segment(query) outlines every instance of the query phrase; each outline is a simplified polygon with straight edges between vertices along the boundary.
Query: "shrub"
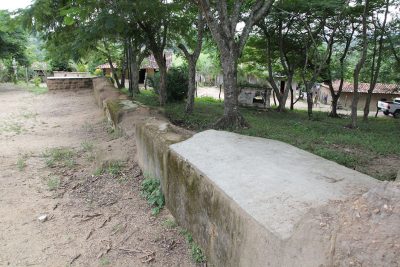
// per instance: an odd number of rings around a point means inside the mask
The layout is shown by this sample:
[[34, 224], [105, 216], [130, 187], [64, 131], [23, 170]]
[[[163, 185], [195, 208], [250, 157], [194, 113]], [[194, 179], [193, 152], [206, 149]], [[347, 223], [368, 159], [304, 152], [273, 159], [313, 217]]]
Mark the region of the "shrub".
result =
[[34, 80], [32, 80], [35, 86], [38, 87], [39, 87], [41, 82], [41, 78], [37, 76], [34, 78], [32, 79]]
[[[167, 95], [167, 102], [183, 101], [187, 95], [188, 87], [188, 72], [186, 68], [182, 67], [174, 67], [168, 70], [167, 77], [167, 89], [166, 87]], [[149, 78], [150, 84], [154, 89], [154, 90], [158, 95], [159, 91], [160, 75], [161, 74], [157, 73], [152, 77]]]
[[101, 69], [97, 69], [94, 71], [94, 75], [98, 77], [104, 76], [103, 75], [103, 71]]
[[141, 184], [141, 193], [143, 197], [145, 197], [149, 204], [153, 207], [152, 209], [152, 213], [153, 215], [157, 215], [163, 207], [165, 203], [165, 200], [163, 194], [161, 190], [160, 180], [159, 179], [151, 178], [146, 178]]

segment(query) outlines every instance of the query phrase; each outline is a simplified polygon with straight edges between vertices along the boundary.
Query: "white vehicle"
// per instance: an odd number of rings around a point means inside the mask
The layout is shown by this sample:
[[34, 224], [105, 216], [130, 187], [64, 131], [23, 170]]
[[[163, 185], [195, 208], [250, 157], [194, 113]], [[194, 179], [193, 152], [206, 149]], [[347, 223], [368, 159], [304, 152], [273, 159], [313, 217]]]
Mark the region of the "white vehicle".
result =
[[393, 101], [378, 101], [378, 109], [384, 111], [382, 112], [386, 115], [392, 114], [394, 118], [400, 118], [400, 97], [398, 98], [393, 99]]

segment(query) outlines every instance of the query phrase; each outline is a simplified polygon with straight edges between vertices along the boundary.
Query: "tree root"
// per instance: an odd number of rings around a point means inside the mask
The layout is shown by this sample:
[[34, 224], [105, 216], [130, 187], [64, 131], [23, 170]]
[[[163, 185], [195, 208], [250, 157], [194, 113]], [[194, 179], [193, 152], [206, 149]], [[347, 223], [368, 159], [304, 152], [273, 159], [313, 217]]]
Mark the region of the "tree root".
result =
[[250, 126], [239, 112], [238, 112], [233, 113], [228, 115], [225, 115], [218, 120], [217, 120], [213, 126], [214, 129], [236, 129], [249, 128]]

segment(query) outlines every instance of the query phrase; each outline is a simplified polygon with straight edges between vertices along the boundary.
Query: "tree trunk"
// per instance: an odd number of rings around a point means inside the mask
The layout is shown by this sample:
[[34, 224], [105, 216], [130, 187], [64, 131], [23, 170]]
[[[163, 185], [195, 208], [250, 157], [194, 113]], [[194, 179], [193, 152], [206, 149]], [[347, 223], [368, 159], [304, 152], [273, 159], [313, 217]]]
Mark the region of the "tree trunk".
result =
[[223, 129], [230, 128], [239, 128], [248, 127], [248, 125], [240, 113], [238, 109], [238, 103], [237, 80], [237, 65], [236, 58], [233, 51], [225, 52], [221, 56], [221, 63], [223, 72], [224, 94], [224, 112], [223, 117], [218, 120], [215, 124], [215, 128]]
[[290, 89], [290, 98], [291, 96], [290, 100], [291, 98], [290, 106], [290, 110], [294, 110], [294, 94], [292, 86]]
[[188, 58], [189, 76], [188, 93], [186, 105], [185, 109], [186, 113], [190, 113], [189, 114], [193, 112], [194, 102], [194, 96], [196, 88], [196, 83], [195, 79], [196, 75], [196, 62], [193, 57]]
[[119, 88], [120, 90], [121, 86], [120, 82], [118, 76], [118, 75], [113, 65], [109, 49], [106, 41], [103, 41], [104, 45], [105, 48], [107, 52], [105, 53], [113, 75], [113, 77], [116, 83], [118, 89]]
[[313, 117], [313, 94], [309, 91], [307, 91], [307, 104], [308, 118], [311, 120]]
[[165, 63], [162, 67], [162, 65], [159, 65], [160, 77], [160, 81], [159, 88], [160, 92], [159, 93], [159, 97], [160, 105], [163, 106], [166, 104], [167, 98], [166, 85], [167, 87], [167, 69], [165, 65]]
[[369, 0], [365, 0], [365, 4], [363, 13], [362, 22], [363, 27], [362, 31], [363, 45], [361, 56], [359, 61], [356, 66], [354, 70], [353, 79], [354, 77], [354, 89], [351, 110], [351, 123], [350, 127], [353, 128], [357, 128], [357, 110], [359, 95], [358, 93], [359, 75], [366, 59], [367, 50], [368, 46], [367, 37], [367, 20], [368, 12]]
[[160, 106], [164, 106], [166, 104], [167, 98], [166, 85], [167, 87], [167, 70], [166, 61], [164, 57], [163, 51], [154, 51], [153, 49], [153, 54], [159, 68], [160, 75], [159, 88], [159, 98]]
[[115, 68], [114, 68], [112, 60], [110, 56], [107, 56], [108, 61], [111, 69], [112, 74], [117, 86], [117, 88], [121, 88], [121, 84], [120, 84], [118, 75]]
[[137, 63], [137, 55], [134, 51], [132, 54], [132, 58], [130, 66], [131, 77], [130, 77], [132, 85], [132, 90], [133, 94], [138, 94], [140, 93], [139, 88], [139, 67]]
[[332, 109], [329, 115], [329, 116], [334, 118], [338, 118], [340, 116], [337, 113], [337, 106], [339, 98], [339, 95], [335, 94], [333, 94], [332, 97]]
[[372, 91], [371, 89], [371, 93], [369, 89], [366, 97], [366, 100], [364, 109], [363, 120], [366, 121], [368, 120], [368, 116], [370, 111], [370, 106], [372, 95]]
[[121, 62], [122, 69], [121, 76], [121, 88], [125, 88], [125, 76], [127, 69], [127, 56], [126, 58], [127, 52], [127, 44], [125, 41], [124, 45], [123, 56]]

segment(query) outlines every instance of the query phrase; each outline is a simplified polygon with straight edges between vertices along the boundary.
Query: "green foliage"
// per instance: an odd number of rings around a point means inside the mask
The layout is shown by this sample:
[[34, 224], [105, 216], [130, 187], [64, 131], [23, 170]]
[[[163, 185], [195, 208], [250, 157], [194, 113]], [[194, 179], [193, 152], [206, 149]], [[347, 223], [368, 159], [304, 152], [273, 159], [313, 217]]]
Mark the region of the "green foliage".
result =
[[[170, 69], [167, 74], [167, 88], [166, 86], [167, 94], [167, 101], [170, 102], [180, 101], [184, 100], [187, 94], [188, 88], [188, 73], [186, 67], [180, 66], [182, 67], [175, 67]], [[159, 73], [157, 73], [152, 77], [150, 77], [150, 83], [156, 93], [158, 94], [159, 89], [160, 77]]]
[[47, 180], [47, 185], [49, 190], [52, 191], [56, 190], [60, 187], [61, 181], [59, 177], [55, 176], [51, 177]]
[[98, 77], [104, 76], [103, 75], [103, 71], [101, 69], [97, 69], [94, 71], [94, 75]]
[[21, 156], [20, 156], [17, 161], [17, 167], [19, 171], [23, 171], [26, 167], [27, 166], [26, 161], [28, 157], [29, 156], [25, 154]]
[[48, 149], [41, 155], [45, 158], [45, 162], [47, 166], [51, 168], [56, 167], [72, 167], [76, 164], [73, 158], [75, 154], [73, 151], [67, 148], [51, 148], [53, 149]]
[[27, 36], [23, 29], [22, 29], [21, 25], [18, 25], [16, 20], [11, 18], [11, 14], [5, 10], [0, 10], [0, 59], [8, 59], [15, 58], [17, 62], [21, 65], [27, 65], [28, 61], [25, 53], [27, 40]]
[[112, 161], [108, 162], [106, 170], [108, 174], [113, 175], [113, 176], [118, 175], [121, 171], [121, 170], [124, 165], [122, 162], [118, 161]]
[[206, 258], [202, 250], [199, 246], [194, 240], [191, 234], [185, 229], [181, 229], [180, 234], [184, 236], [186, 240], [189, 245], [191, 254], [192, 260], [197, 263], [202, 263], [206, 261]]
[[149, 90], [142, 90], [140, 94], [134, 96], [134, 99], [139, 102], [145, 105], [154, 107], [159, 106], [159, 101], [158, 96], [153, 90], [147, 89]]
[[177, 224], [175, 220], [171, 218], [166, 219], [163, 223], [163, 226], [168, 227], [166, 228], [172, 229], [177, 227]]
[[141, 184], [141, 193], [142, 195], [153, 208], [152, 209], [152, 213], [153, 215], [157, 215], [164, 206], [165, 204], [165, 200], [161, 188], [160, 180], [155, 178], [145, 178]]
[[85, 141], [81, 143], [81, 146], [84, 152], [92, 152], [94, 147], [94, 144], [90, 141]]
[[32, 80], [35, 86], [35, 87], [39, 87], [41, 83], [41, 78], [37, 76], [34, 78], [32, 79], [34, 80]]

